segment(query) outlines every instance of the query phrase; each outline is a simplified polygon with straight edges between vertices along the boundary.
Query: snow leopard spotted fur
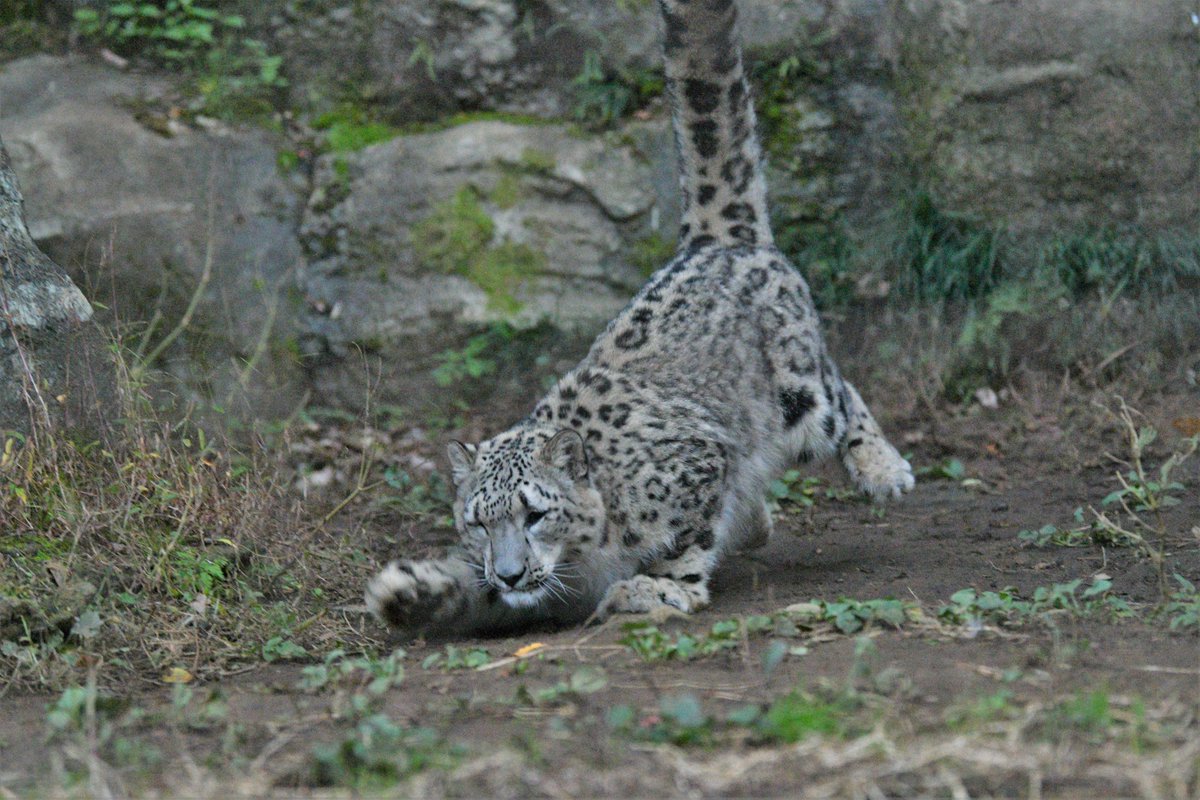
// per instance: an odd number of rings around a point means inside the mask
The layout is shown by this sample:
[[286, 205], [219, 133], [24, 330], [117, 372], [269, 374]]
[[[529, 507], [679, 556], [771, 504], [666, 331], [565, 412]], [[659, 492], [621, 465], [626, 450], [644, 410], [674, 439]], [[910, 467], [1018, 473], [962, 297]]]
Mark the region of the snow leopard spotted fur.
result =
[[393, 561], [369, 583], [366, 605], [381, 619], [407, 633], [489, 633], [542, 622], [571, 622], [623, 612], [652, 612], [667, 606], [690, 613], [710, 604], [709, 578], [724, 552], [764, 544], [773, 523], [764, 502], [766, 483], [790, 465], [838, 454], [855, 483], [875, 498], [898, 496], [914, 485], [911, 467], [886, 439], [855, 388], [843, 380], [826, 351], [807, 284], [773, 245], [754, 117], [736, 33], [736, 9], [732, 0], [659, 0], [665, 24], [665, 66], [680, 164], [683, 209], [678, 252], [607, 327], [578, 366], [558, 382], [527, 419], [478, 446], [453, 443], [447, 448], [457, 494], [453, 510], [462, 546], [446, 559]]

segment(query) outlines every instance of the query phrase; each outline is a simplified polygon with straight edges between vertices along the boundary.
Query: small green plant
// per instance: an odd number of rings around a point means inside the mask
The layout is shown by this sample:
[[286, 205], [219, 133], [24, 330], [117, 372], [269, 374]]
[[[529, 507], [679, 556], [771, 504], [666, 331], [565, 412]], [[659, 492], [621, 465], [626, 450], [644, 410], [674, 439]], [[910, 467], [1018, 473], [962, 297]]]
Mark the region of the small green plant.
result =
[[435, 652], [424, 658], [421, 665], [423, 669], [441, 669], [446, 671], [470, 669], [476, 669], [491, 662], [491, 657], [487, 649], [478, 647], [468, 648], [460, 648], [454, 645], [446, 645], [442, 653]]
[[701, 701], [691, 692], [664, 695], [660, 700], [657, 712], [640, 715], [630, 706], [622, 705], [610, 709], [608, 716], [609, 725], [615, 730], [635, 739], [658, 743], [667, 742], [678, 745], [701, 745], [709, 743], [713, 737], [714, 720], [703, 708]]
[[1175, 573], [1174, 578], [1179, 587], [1170, 593], [1167, 601], [1163, 608], [1163, 612], [1169, 620], [1169, 626], [1171, 630], [1200, 630], [1200, 596], [1195, 585], [1181, 575]]
[[917, 192], [906, 202], [907, 230], [896, 252], [898, 271], [896, 287], [901, 295], [931, 302], [972, 301], [981, 298], [998, 286], [1002, 272], [1000, 257], [1000, 233], [969, 216], [940, 210], [929, 192]]
[[202, 100], [200, 110], [209, 115], [227, 118], [263, 117], [273, 111], [279, 90], [287, 86], [281, 56], [270, 54], [264, 42], [244, 36], [245, 20], [241, 15], [229, 13], [198, 0], [159, 0], [136, 2], [108, 1], [79, 8], [74, 11], [75, 28], [82, 36], [105, 46], [126, 57], [140, 57], [162, 65], [186, 69], [194, 80], [194, 87]]
[[962, 461], [957, 458], [951, 457], [935, 464], [917, 468], [917, 476], [954, 481], [960, 481], [966, 477], [966, 469]]
[[976, 592], [972, 587], [953, 593], [948, 604], [941, 607], [938, 614], [942, 620], [955, 624], [976, 624], [986, 622], [1007, 625], [1017, 625], [1051, 612], [1061, 611], [1081, 616], [1087, 616], [1101, 613], [1117, 618], [1129, 617], [1136, 614], [1128, 602], [1113, 594], [1111, 579], [1097, 576], [1080, 592], [1083, 581], [1079, 579], [1046, 587], [1038, 587], [1029, 599], [1022, 598], [1016, 590], [1010, 587], [997, 591]]
[[448, 520], [453, 500], [453, 490], [440, 474], [432, 473], [424, 484], [416, 480], [406, 471], [394, 465], [384, 468], [383, 477], [386, 484], [397, 493], [383, 500], [382, 504], [416, 516], [438, 516]]
[[[607, 675], [602, 668], [592, 665], [583, 665], [575, 670], [566, 681], [558, 681], [552, 685], [531, 691], [523, 685], [517, 689], [517, 701], [525, 704], [539, 706], [554, 703], [565, 697], [577, 697], [598, 692], [608, 685]], [[528, 661], [519, 661], [518, 665], [528, 665]]]
[[1042, 274], [1054, 276], [1068, 291], [1077, 296], [1092, 292], [1103, 292], [1111, 297], [1126, 292], [1137, 293], [1152, 290], [1164, 293], [1178, 291], [1181, 282], [1200, 276], [1200, 241], [1184, 238], [1151, 237], [1136, 230], [1111, 228], [1082, 231], [1050, 242], [1040, 254], [1038, 269]]
[[398, 725], [383, 713], [375, 713], [361, 719], [350, 732], [338, 741], [313, 748], [313, 781], [320, 786], [347, 786], [357, 791], [386, 788], [426, 768], [453, 766], [459, 751], [448, 745], [439, 734], [429, 728], [412, 728]]
[[1092, 741], [1101, 741], [1106, 738], [1115, 721], [1111, 709], [1110, 695], [1107, 689], [1102, 688], [1089, 691], [1081, 691], [1049, 708], [1042, 723], [1042, 733], [1044, 737], [1053, 740], [1059, 740], [1070, 734], [1081, 735]]
[[794, 743], [813, 735], [836, 736], [845, 733], [847, 720], [855, 705], [846, 697], [841, 697], [832, 702], [807, 692], [796, 690], [775, 700], [760, 714], [754, 716], [755, 706], [748, 707], [737, 714], [736, 721], [754, 730], [759, 737], [768, 742]]
[[641, 272], [643, 276], [648, 277], [669, 262], [676, 252], [676, 244], [674, 240], [657, 233], [653, 233], [634, 242], [630, 259], [632, 264]]
[[313, 128], [324, 132], [324, 147], [328, 152], [340, 154], [358, 151], [373, 144], [389, 140], [400, 134], [400, 129], [372, 118], [367, 110], [357, 105], [344, 105], [320, 115], [313, 121]]
[[234, 31], [241, 31], [245, 26], [244, 17], [234, 14], [227, 14], [195, 0], [167, 0], [158, 2], [102, 2], [98, 8], [86, 7], [76, 9], [74, 16], [77, 29], [84, 36], [105, 41], [123, 55], [146, 54], [166, 62], [197, 62], [207, 52], [217, 47], [223, 37]]
[[578, 121], [601, 127], [609, 126], [627, 114], [642, 108], [652, 99], [662, 94], [665, 84], [661, 72], [656, 69], [626, 68], [615, 70], [606, 69], [599, 54], [594, 51], [586, 51], [580, 71], [572, 82], [576, 100], [573, 114]]
[[441, 363], [433, 370], [433, 377], [439, 386], [447, 387], [468, 379], [478, 379], [494, 373], [497, 365], [494, 355], [511, 343], [517, 336], [517, 330], [507, 323], [499, 322], [491, 325], [482, 332], [469, 338], [464, 346], [460, 349], [444, 351], [437, 356]]
[[308, 653], [303, 647], [283, 636], [273, 636], [262, 644], [262, 659], [267, 662], [295, 660], [307, 657]]
[[1013, 692], [1009, 689], [1005, 688], [988, 695], [983, 696], [968, 704], [961, 704], [951, 708], [947, 713], [947, 721], [951, 726], [960, 728], [989, 723], [1001, 719], [1006, 719], [1012, 716], [1016, 710], [1013, 703]]
[[622, 627], [625, 634], [619, 641], [647, 661], [678, 660], [684, 661], [740, 647], [743, 640], [743, 629], [746, 634], [773, 631], [776, 625], [774, 618], [764, 615], [753, 615], [743, 618], [715, 622], [707, 633], [694, 635], [685, 633], [671, 635], [648, 623], [638, 622], [625, 623]]
[[770, 482], [767, 488], [767, 501], [772, 511], [777, 511], [785, 505], [797, 506], [803, 508], [813, 507], [820, 498], [843, 501], [857, 497], [857, 492], [848, 488], [822, 487], [821, 479], [814, 476], [805, 476], [798, 470], [792, 469]]
[[373, 697], [378, 697], [388, 690], [402, 683], [405, 673], [403, 662], [406, 652], [399, 648], [383, 659], [366, 656], [351, 657], [342, 650], [338, 649], [326, 654], [322, 663], [305, 667], [302, 671], [302, 678], [297, 687], [303, 691], [316, 692], [331, 687], [347, 689], [352, 692], [362, 691]]
[[1165, 603], [1170, 592], [1166, 569], [1167, 525], [1162, 516], [1163, 510], [1177, 505], [1181, 502], [1174, 494], [1187, 488], [1173, 477], [1175, 471], [1195, 454], [1200, 445], [1200, 434], [1183, 440], [1154, 474], [1144, 464], [1145, 450], [1158, 438], [1157, 430], [1150, 426], [1139, 426], [1134, 419], [1135, 412], [1129, 408], [1123, 399], [1119, 399], [1118, 417], [1126, 437], [1130, 453], [1127, 473], [1115, 475], [1121, 487], [1103, 498], [1100, 505], [1114, 509], [1114, 514], [1089, 508], [1095, 519], [1093, 524], [1101, 529], [1107, 537], [1122, 537], [1141, 541], [1156, 569], [1161, 600]]
[[1137, 534], [1107, 526], [1096, 520], [1089, 523], [1085, 521], [1083, 507], [1076, 507], [1074, 514], [1075, 526], [1063, 528], [1049, 523], [1038, 529], [1022, 530], [1017, 534], [1020, 540], [1036, 547], [1058, 546], [1063, 547], [1102, 546], [1109, 547], [1140, 547], [1145, 545], [1144, 539]]

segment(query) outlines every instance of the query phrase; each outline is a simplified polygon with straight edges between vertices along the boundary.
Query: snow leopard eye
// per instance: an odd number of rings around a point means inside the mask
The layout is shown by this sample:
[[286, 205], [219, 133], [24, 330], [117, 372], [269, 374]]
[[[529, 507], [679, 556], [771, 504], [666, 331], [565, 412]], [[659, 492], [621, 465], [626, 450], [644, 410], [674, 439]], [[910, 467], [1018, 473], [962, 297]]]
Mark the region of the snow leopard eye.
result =
[[538, 510], [531, 509], [527, 511], [525, 521], [525, 526], [530, 529], [533, 526], [545, 516], [546, 512]]

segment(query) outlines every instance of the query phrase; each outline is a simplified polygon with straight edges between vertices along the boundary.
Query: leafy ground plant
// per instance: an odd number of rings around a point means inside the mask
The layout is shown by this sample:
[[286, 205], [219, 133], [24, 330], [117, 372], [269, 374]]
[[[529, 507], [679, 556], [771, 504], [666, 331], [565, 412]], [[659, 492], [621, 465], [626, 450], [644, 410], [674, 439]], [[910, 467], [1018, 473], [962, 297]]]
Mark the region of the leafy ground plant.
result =
[[1065, 612], [1082, 616], [1102, 613], [1115, 618], [1135, 616], [1135, 612], [1128, 602], [1112, 593], [1112, 582], [1108, 578], [1098, 576], [1081, 591], [1082, 579], [1035, 589], [1031, 597], [1025, 599], [1012, 587], [996, 591], [979, 592], [971, 587], [953, 593], [949, 603], [939, 608], [938, 615], [942, 620], [955, 624], [992, 623], [1006, 625], [1018, 625], [1052, 612]]

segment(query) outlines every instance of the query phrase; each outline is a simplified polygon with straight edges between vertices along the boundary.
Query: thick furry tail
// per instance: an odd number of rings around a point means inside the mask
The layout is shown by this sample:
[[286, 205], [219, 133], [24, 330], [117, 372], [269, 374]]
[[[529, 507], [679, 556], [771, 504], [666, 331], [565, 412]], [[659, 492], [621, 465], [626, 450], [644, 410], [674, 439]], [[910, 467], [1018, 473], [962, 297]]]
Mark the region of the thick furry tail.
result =
[[685, 249], [711, 244], [730, 245], [770, 245], [773, 239], [767, 214], [766, 187], [761, 165], [761, 151], [755, 128], [755, 116], [745, 75], [737, 29], [737, 9], [733, 0], [658, 0], [665, 24], [665, 72], [672, 105], [675, 137], [680, 164], [683, 211], [679, 245]]

